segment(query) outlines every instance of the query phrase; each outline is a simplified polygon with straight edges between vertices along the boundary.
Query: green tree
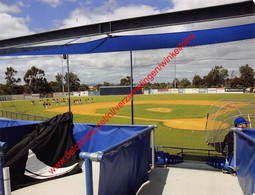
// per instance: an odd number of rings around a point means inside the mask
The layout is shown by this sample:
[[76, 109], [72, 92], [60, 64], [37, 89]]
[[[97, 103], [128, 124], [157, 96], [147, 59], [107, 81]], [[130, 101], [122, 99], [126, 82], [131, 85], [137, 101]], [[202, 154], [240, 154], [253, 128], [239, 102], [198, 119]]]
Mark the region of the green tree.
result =
[[56, 81], [62, 84], [63, 82], [63, 78], [64, 80], [63, 75], [64, 74], [57, 73], [57, 75], [55, 77]]
[[146, 85], [145, 84], [143, 88], [146, 89], [152, 89], [152, 85], [153, 86], [149, 81]]
[[57, 81], [51, 81], [47, 84], [49, 85], [49, 90], [52, 92], [60, 92], [61, 90], [60, 91], [61, 87], [60, 89], [59, 84]]
[[97, 91], [99, 91], [101, 86], [104, 86], [102, 84], [98, 84], [95, 86]]
[[243, 86], [242, 87], [240, 78], [236, 77], [232, 79], [231, 80], [229, 83], [229, 84], [231, 88], [242, 88]]
[[240, 84], [244, 87], [253, 87], [255, 82], [254, 75], [255, 77], [255, 74], [254, 69], [249, 66], [247, 63], [246, 65], [244, 65], [240, 67], [239, 66], [239, 71], [241, 75], [240, 76]]
[[199, 87], [203, 86], [204, 82], [203, 84], [203, 79], [198, 75], [195, 74], [192, 81], [192, 85], [196, 86], [194, 87]]
[[130, 85], [131, 84], [130, 80], [131, 82], [131, 78], [132, 77], [128, 76], [125, 78], [121, 78], [120, 83], [120, 85]]
[[103, 84], [103, 86], [115, 86], [113, 85], [115, 84], [111, 83], [105, 81]]
[[[63, 91], [64, 79], [63, 75], [59, 73], [57, 73], [56, 77], [55, 75], [56, 82], [54, 82], [55, 86], [50, 86], [53, 88], [54, 92], [62, 92]], [[53, 84], [52, 82], [51, 84]]]
[[79, 86], [79, 91], [85, 91], [89, 90], [89, 86], [85, 84], [83, 84]]
[[152, 84], [152, 88], [155, 89], [160, 89], [160, 83], [156, 82]]
[[179, 88], [185, 88], [191, 84], [191, 82], [186, 78], [184, 78], [180, 80], [179, 84]]
[[48, 83], [46, 77], [45, 79], [45, 75], [44, 70], [36, 68], [37, 67], [33, 66], [31, 68], [27, 70], [26, 74], [24, 76], [24, 80], [26, 84], [25, 91], [27, 92], [40, 93], [44, 93], [48, 92]]
[[[176, 88], [174, 87], [178, 88], [179, 84], [179, 79], [178, 78], [174, 78], [174, 81], [173, 79], [172, 84], [173, 88]], [[176, 83], [176, 87], [175, 85]]]
[[6, 85], [0, 83], [0, 95], [5, 95], [7, 94], [6, 90], [7, 92]]
[[24, 92], [24, 86], [22, 85], [15, 85], [14, 90], [16, 95], [17, 94], [23, 94]]
[[[78, 91], [79, 89], [80, 84], [80, 80], [77, 75], [72, 72], [70, 72], [69, 75], [70, 91]], [[67, 72], [64, 78], [66, 83], [66, 89], [67, 87]]]
[[17, 71], [11, 67], [7, 67], [6, 69], [5, 76], [6, 74], [5, 80], [6, 78], [6, 89], [9, 95], [10, 94], [14, 94], [16, 93], [15, 88], [16, 84], [20, 82], [22, 80], [19, 78], [16, 79], [15, 76], [17, 73]]
[[223, 87], [225, 83], [225, 80], [228, 76], [228, 70], [224, 68], [222, 67], [224, 66], [215, 66], [208, 74], [207, 76], [204, 76], [204, 81], [206, 86], [209, 87], [215, 86], [219, 87]]

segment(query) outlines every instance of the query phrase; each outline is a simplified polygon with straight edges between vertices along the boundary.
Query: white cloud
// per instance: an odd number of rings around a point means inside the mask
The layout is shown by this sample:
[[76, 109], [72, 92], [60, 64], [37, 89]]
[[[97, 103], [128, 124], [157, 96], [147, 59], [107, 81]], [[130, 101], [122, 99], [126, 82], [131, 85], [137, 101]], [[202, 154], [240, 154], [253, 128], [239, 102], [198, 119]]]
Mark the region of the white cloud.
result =
[[1, 2], [0, 3], [0, 13], [10, 13], [15, 14], [20, 13], [21, 10], [20, 9], [17, 5], [7, 5]]
[[55, 8], [59, 6], [60, 4], [61, 6], [61, 1], [59, 0], [40, 0], [43, 2], [48, 4], [52, 7]]
[[22, 1], [18, 1], [16, 4], [18, 5], [16, 6], [22, 7], [26, 7], [26, 6]]
[[131, 5], [123, 7], [118, 7], [115, 1], [114, 0], [110, 0], [107, 2], [105, 2], [103, 6], [96, 8], [92, 10], [87, 7], [81, 7], [76, 9], [71, 12], [69, 17], [59, 23], [59, 28], [65, 28], [96, 23], [114, 20], [117, 20], [127, 18], [136, 17], [153, 14], [157, 14], [161, 12], [160, 11], [153, 7], [146, 5]]
[[8, 5], [0, 2], [0, 39], [5, 39], [13, 37], [21, 36], [33, 33], [33, 32], [29, 30], [27, 23], [30, 21], [30, 17], [28, 16], [25, 17], [27, 18], [17, 17], [12, 14], [16, 14], [21, 12], [20, 8], [18, 7], [22, 7], [25, 5], [21, 2], [18, 2], [14, 5]]
[[0, 39], [5, 39], [13, 37], [21, 36], [33, 33], [33, 32], [29, 30], [27, 23], [31, 19], [27, 16], [26, 18], [22, 18], [13, 16], [6, 13], [0, 13], [0, 27], [1, 25], [0, 32]]
[[219, 0], [212, 0], [208, 1], [202, 0], [191, 0], [193, 1], [185, 0], [171, 0], [174, 6], [172, 9], [168, 10], [169, 11], [174, 11], [185, 10], [199, 8], [212, 6], [216, 6], [226, 4], [235, 3], [245, 1], [247, 0], [223, 0], [225, 1]]

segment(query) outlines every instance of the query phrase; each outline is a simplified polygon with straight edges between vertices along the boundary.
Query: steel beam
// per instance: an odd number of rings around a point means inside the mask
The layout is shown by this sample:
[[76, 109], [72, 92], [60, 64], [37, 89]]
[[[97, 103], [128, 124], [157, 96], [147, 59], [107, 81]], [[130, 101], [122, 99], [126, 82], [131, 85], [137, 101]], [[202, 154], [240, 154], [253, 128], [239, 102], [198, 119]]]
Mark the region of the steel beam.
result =
[[112, 33], [145, 29], [176, 25], [210, 21], [215, 20], [226, 19], [240, 17], [244, 17], [254, 15], [254, 4], [252, 0], [242, 2], [223, 5], [182, 11], [140, 17], [118, 20], [94, 24], [70, 28], [58, 30], [51, 31], [35, 34], [19, 37], [2, 40], [0, 40], [0, 50], [13, 47], [37, 44], [56, 41], [71, 39], [89, 36], [93, 36]]

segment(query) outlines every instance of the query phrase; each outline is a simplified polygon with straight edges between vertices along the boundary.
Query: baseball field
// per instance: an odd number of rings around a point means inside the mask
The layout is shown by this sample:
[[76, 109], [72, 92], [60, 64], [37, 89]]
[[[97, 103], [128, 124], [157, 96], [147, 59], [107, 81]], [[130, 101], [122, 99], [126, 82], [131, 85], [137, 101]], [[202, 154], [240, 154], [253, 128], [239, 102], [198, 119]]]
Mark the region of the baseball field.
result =
[[[225, 99], [248, 99], [255, 100], [255, 94], [159, 94], [155, 95], [138, 95], [134, 96], [134, 124], [144, 124], [148, 125], [153, 124], [157, 125], [155, 133], [155, 139], [156, 145], [178, 147], [196, 148], [205, 149], [212, 149], [207, 146], [205, 142], [205, 131], [206, 115], [209, 108], [215, 101]], [[74, 115], [74, 122], [91, 123], [99, 123], [103, 116], [108, 113], [110, 108], [121, 102], [124, 96], [93, 96], [94, 103], [91, 102], [91, 96], [89, 97], [71, 97], [71, 110]], [[34, 105], [28, 100], [0, 102], [0, 110], [5, 110], [43, 116], [52, 117], [58, 114], [68, 111], [68, 104], [66, 100], [65, 105], [61, 105], [60, 101], [63, 98], [59, 98], [58, 106], [50, 97], [51, 108], [46, 108], [36, 99]], [[122, 108], [109, 120], [108, 124], [131, 124], [131, 110], [130, 101]], [[74, 105], [74, 99], [77, 99], [82, 102]], [[84, 101], [89, 98], [90, 99], [90, 103]], [[46, 98], [42, 101], [46, 102]]]

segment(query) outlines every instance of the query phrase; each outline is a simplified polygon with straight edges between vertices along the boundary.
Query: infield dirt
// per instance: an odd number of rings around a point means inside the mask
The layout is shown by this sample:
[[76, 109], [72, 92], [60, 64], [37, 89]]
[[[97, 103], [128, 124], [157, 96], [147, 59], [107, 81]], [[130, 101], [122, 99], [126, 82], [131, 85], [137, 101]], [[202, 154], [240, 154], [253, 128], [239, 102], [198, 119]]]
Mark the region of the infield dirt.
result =
[[[164, 125], [171, 128], [189, 130], [205, 130], [206, 121], [206, 117], [200, 118], [193, 118], [165, 119], [146, 118], [142, 117], [134, 117], [134, 119], [142, 120], [162, 122], [163, 124]], [[141, 104], [151, 104], [152, 106], [152, 107], [150, 111], [157, 112], [168, 112], [172, 110], [168, 108], [154, 108], [153, 109], [153, 104], [161, 104], [190, 105], [208, 105], [208, 106], [212, 105], [215, 101], [188, 100], [150, 100], [148, 101], [134, 101], [135, 106], [136, 105]], [[110, 108], [117, 105], [120, 102], [103, 102], [101, 103], [92, 103], [88, 104], [76, 105], [72, 106], [72, 110], [73, 114], [77, 114], [93, 116], [105, 116], [105, 114], [96, 113], [96, 110], [106, 108]], [[46, 110], [48, 111], [64, 113], [64, 112], [68, 112], [68, 107], [67, 106], [63, 107], [60, 107]], [[218, 115], [220, 115], [224, 112], [227, 112], [235, 110], [234, 108], [229, 108], [226, 110], [222, 110], [218, 112]], [[130, 118], [130, 116], [114, 115], [114, 117], [125, 118]], [[223, 100], [221, 103], [217, 104], [217, 107], [219, 107], [227, 103]], [[225, 124], [224, 128], [227, 128], [228, 126], [229, 125]], [[129, 100], [128, 106], [131, 102]], [[246, 104], [241, 105], [245, 107]]]
[[[198, 118], [172, 119], [158, 119], [152, 118], [134, 117], [136, 118], [134, 119], [155, 121], [162, 122], [165, 126], [178, 129], [195, 130], [204, 130], [205, 128], [206, 121], [206, 117], [202, 118]], [[105, 102], [101, 103], [95, 103], [78, 105], [72, 106], [72, 110], [73, 114], [77, 114], [95, 116], [104, 116], [104, 114], [96, 113], [97, 108], [98, 109], [109, 108], [116, 105], [120, 102]], [[211, 101], [189, 100], [165, 100], [155, 101], [150, 100], [152, 101], [135, 101], [134, 104], [168, 104], [189, 105], [206, 105], [211, 106], [214, 102], [215, 101]], [[67, 106], [64, 107], [49, 109], [47, 111], [57, 112], [61, 112], [61, 113], [69, 111]], [[114, 117], [127, 118], [131, 118], [128, 116], [115, 115]], [[153, 110], [154, 113], [157, 110]], [[159, 113], [162, 110], [158, 110]], [[165, 111], [164, 107], [163, 110]]]

